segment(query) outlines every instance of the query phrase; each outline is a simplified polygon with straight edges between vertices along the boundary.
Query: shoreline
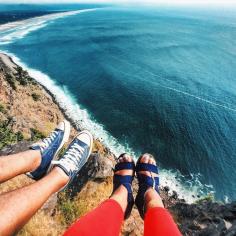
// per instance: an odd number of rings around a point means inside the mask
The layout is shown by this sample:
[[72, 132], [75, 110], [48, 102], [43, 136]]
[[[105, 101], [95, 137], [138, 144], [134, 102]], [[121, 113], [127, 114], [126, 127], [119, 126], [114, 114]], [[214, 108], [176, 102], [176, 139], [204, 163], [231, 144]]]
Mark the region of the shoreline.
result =
[[57, 19], [61, 17], [68, 16], [81, 13], [82, 12], [84, 12], [96, 10], [99, 8], [90, 8], [88, 9], [75, 10], [67, 11], [63, 11], [55, 13], [43, 14], [45, 15], [32, 17], [26, 19], [14, 21], [2, 24], [0, 24], [0, 30], [5, 31], [13, 29], [15, 27], [17, 27], [23, 25], [23, 24], [31, 22], [31, 20], [48, 20], [46, 19], [50, 16], [55, 19]]
[[[60, 235], [79, 215], [70, 216], [65, 206], [78, 211], [82, 209], [84, 215], [109, 197], [112, 190], [112, 171], [115, 161], [110, 155], [110, 151], [98, 141], [90, 158], [78, 177], [79, 182], [72, 186], [78, 188], [73, 199], [69, 199], [67, 195], [60, 199], [60, 195], [54, 195], [22, 230], [30, 233], [31, 225], [35, 228], [34, 218], [38, 222], [50, 220], [52, 225], [58, 226], [56, 228], [48, 227], [43, 224], [37, 228], [42, 236], [47, 232], [53, 232], [53, 235]], [[42, 85], [35, 79], [29, 80], [28, 85], [21, 85], [16, 76], [16, 89], [11, 87], [7, 78], [6, 68], [10, 69], [7, 65], [11, 67], [18, 67], [18, 63], [6, 54], [0, 54], [0, 67], [3, 67], [0, 71], [0, 94], [1, 102], [8, 110], [0, 111], [0, 117], [13, 110], [14, 114], [9, 113], [15, 121], [12, 124], [12, 128], [16, 123], [21, 124], [20, 118], [26, 123], [28, 130], [34, 122], [28, 122], [27, 119], [32, 119], [31, 115], [35, 115], [36, 120], [38, 124], [45, 123], [50, 118], [55, 126], [63, 116], [60, 105], [54, 97], [52, 93]], [[224, 235], [235, 231], [236, 225], [236, 203], [224, 204], [217, 202], [213, 202], [210, 197], [198, 201], [192, 204], [188, 204], [184, 200], [180, 198], [177, 192], [171, 192], [169, 186], [161, 187], [160, 188], [160, 194], [166, 208], [170, 210], [178, 225], [183, 235], [194, 235], [200, 233], [207, 235]], [[142, 235], [143, 231], [143, 223], [136, 208], [134, 208], [129, 219], [124, 224], [121, 235]], [[29, 180], [24, 174], [0, 185], [0, 193], [8, 191], [30, 184]], [[27, 150], [30, 141], [27, 139], [7, 146], [0, 151], [1, 155], [6, 155], [16, 152]], [[38, 101], [34, 101], [31, 96], [34, 91], [35, 88], [42, 98]], [[134, 195], [137, 193], [138, 185], [136, 177], [133, 184]], [[6, 100], [5, 94], [12, 99]], [[24, 103], [22, 108], [17, 106]], [[66, 219], [69, 215], [70, 222]], [[6, 107], [6, 103], [12, 106]], [[50, 114], [54, 109], [54, 115]], [[34, 112], [44, 110], [40, 113]], [[57, 220], [62, 218], [62, 222]]]
[[[71, 118], [67, 115], [65, 111], [58, 103], [53, 93], [43, 85], [33, 78], [38, 85], [42, 87], [40, 88], [45, 91], [51, 97], [53, 101], [58, 107], [65, 117], [71, 124], [74, 129], [78, 130], [78, 129]], [[15, 68], [19, 66], [13, 59], [12, 57], [7, 54], [0, 51], [0, 60], [1, 60], [10, 68], [14, 70], [15, 70]], [[79, 131], [81, 131], [80, 129]]]
[[[30, 73], [31, 69], [26, 65], [19, 60], [16, 56], [7, 52], [1, 52], [0, 50], [0, 55], [3, 54], [7, 57], [9, 57], [9, 60], [17, 66], [20, 66], [29, 73], [29, 74], [42, 88], [45, 92], [49, 94], [59, 109], [76, 130], [87, 129], [93, 133], [95, 139], [99, 141], [105, 148], [107, 152], [114, 156], [117, 156], [121, 153], [127, 152], [132, 154], [132, 152], [125, 150], [122, 146], [118, 147], [115, 145], [120, 145], [117, 140], [110, 139], [111, 135], [106, 132], [101, 125], [93, 122], [95, 121], [89, 121], [89, 127], [86, 127], [86, 124], [83, 123], [85, 119], [92, 120], [87, 113], [84, 117], [77, 114], [77, 110], [81, 110], [83, 108], [80, 108], [70, 100], [70, 93], [66, 94], [67, 91], [63, 91], [59, 88], [54, 89], [54, 87], [58, 85], [54, 84], [50, 85], [52, 79], [48, 76], [44, 78], [45, 74], [40, 74], [39, 77], [43, 77], [40, 82], [37, 77], [38, 75], [37, 73]], [[199, 194], [196, 190], [193, 192], [184, 185], [181, 181], [176, 178], [176, 174], [168, 170], [162, 169], [160, 173], [162, 177], [161, 186], [163, 187], [168, 186], [171, 195], [173, 192], [174, 194], [178, 193], [179, 198], [184, 199], [186, 202], [191, 203], [201, 198], [204, 198], [206, 194]], [[58, 97], [58, 93], [64, 93], [63, 97]], [[75, 106], [75, 110], [67, 108], [71, 106]], [[67, 104], [64, 104], [65, 100], [67, 100]], [[43, 84], [47, 84], [48, 88]], [[111, 146], [109, 145], [111, 140]], [[63, 102], [60, 100], [64, 99]], [[37, 76], [33, 76], [36, 74]]]

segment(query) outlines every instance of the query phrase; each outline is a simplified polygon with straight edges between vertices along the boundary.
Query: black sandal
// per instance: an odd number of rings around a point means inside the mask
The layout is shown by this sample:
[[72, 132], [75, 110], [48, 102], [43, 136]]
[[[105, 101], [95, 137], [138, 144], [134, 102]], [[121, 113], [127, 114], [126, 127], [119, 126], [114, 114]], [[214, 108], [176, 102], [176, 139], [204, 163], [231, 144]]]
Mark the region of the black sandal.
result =
[[[158, 174], [158, 170], [157, 166], [152, 164], [146, 163], [142, 163], [140, 162], [142, 157], [142, 155], [138, 160], [136, 166], [136, 173], [138, 180], [139, 184], [139, 188], [135, 201], [135, 203], [139, 211], [141, 217], [144, 219], [145, 211], [144, 196], [148, 188], [150, 188], [150, 187], [154, 189], [159, 193], [159, 178], [158, 176], [154, 177], [153, 174], [153, 173]], [[151, 175], [151, 177], [144, 174], [140, 174], [139, 172], [142, 171], [149, 171]]]
[[[130, 169], [128, 170], [133, 170], [133, 175], [122, 175], [114, 174], [113, 181], [113, 190], [112, 194], [114, 193], [117, 188], [121, 185], [122, 185], [127, 189], [128, 193], [128, 198], [127, 200], [128, 204], [125, 213], [125, 217], [123, 218], [127, 219], [130, 216], [132, 208], [134, 204], [134, 200], [132, 188], [132, 182], [134, 178], [135, 170], [135, 165], [134, 161], [130, 162], [121, 162], [117, 163], [115, 167], [114, 172], [116, 172], [120, 170], [125, 170]], [[124, 156], [126, 154], [124, 153], [119, 156], [118, 160]]]

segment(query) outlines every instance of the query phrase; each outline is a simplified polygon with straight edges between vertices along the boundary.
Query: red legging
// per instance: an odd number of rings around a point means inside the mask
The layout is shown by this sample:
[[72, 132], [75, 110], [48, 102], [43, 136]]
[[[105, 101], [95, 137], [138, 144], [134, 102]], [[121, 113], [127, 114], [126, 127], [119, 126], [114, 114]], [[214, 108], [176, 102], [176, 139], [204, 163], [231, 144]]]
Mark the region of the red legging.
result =
[[[98, 207], [91, 212], [81, 218], [70, 227], [64, 234], [64, 236], [119, 236], [122, 223], [124, 218], [124, 214], [119, 204], [114, 200], [110, 199], [105, 201]], [[165, 208], [157, 207], [148, 210], [145, 216], [144, 225], [144, 236], [177, 236], [181, 235], [169, 212]]]

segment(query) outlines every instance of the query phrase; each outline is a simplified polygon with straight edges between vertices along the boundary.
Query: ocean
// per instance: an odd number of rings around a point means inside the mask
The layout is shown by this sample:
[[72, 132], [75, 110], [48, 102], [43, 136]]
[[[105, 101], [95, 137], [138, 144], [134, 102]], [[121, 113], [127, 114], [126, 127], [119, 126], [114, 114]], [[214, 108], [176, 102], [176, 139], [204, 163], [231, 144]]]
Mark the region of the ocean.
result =
[[8, 53], [34, 77], [52, 92], [69, 117], [81, 128], [86, 128], [99, 138], [117, 155], [122, 152], [129, 152], [137, 158], [141, 153], [148, 152], [154, 155], [160, 167], [160, 179], [163, 186], [167, 184], [189, 202], [193, 202], [203, 195], [213, 194], [217, 200], [226, 201], [236, 200], [236, 95], [236, 15], [233, 10], [170, 8], [159, 7], [99, 6], [79, 7], [75, 5], [72, 12], [63, 12], [30, 19], [7, 26], [0, 26], [0, 50]]

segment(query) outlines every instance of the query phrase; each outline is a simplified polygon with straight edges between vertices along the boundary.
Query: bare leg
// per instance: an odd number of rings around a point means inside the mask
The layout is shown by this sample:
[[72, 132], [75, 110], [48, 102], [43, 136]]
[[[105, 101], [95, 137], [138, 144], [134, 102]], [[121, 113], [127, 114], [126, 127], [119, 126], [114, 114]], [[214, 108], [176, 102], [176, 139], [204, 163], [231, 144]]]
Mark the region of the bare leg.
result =
[[[150, 187], [146, 192], [145, 195], [144, 200], [145, 198], [145, 206], [146, 212], [149, 208], [158, 207], [163, 207], [164, 209], [164, 206], [160, 196], [154, 189]], [[143, 163], [147, 163], [156, 165], [156, 161], [150, 156], [148, 154], [144, 154], [141, 160], [139, 160]], [[149, 171], [143, 171], [139, 173], [141, 173], [151, 177], [151, 175]], [[153, 177], [155, 177], [158, 175], [154, 173], [153, 172]]]
[[[148, 188], [144, 196], [145, 204], [145, 208], [146, 212], [144, 220], [144, 236], [157, 235], [161, 235], [182, 236], [170, 213], [165, 209], [162, 201], [160, 195], [152, 188]], [[149, 155], [144, 155], [144, 156], [141, 161], [145, 163], [156, 164], [155, 160]], [[143, 174], [150, 176], [150, 172], [143, 171]], [[153, 173], [153, 176], [157, 176], [157, 175]]]
[[[124, 213], [125, 211], [127, 206], [127, 202], [128, 192], [126, 188], [122, 185], [113, 193], [113, 194], [110, 198], [118, 202], [120, 205], [123, 211]], [[116, 174], [121, 175], [132, 175], [133, 173], [133, 171], [128, 169], [126, 170], [127, 169], [123, 170], [116, 171]], [[119, 158], [119, 161], [122, 162], [131, 162], [132, 160], [132, 158], [127, 154], [126, 153], [123, 157]]]
[[[71, 226], [69, 228], [63, 235], [65, 236], [78, 235], [90, 235], [105, 236], [103, 235], [109, 236], [120, 235], [120, 231], [121, 227], [124, 217], [127, 206], [128, 190], [121, 184], [112, 195], [109, 200], [104, 201], [102, 204], [92, 211], [82, 217]], [[116, 174], [123, 175], [133, 175], [133, 170], [128, 169], [126, 170], [120, 170], [115, 172]], [[126, 154], [118, 160], [121, 162], [131, 162], [132, 158]]]
[[40, 151], [33, 150], [30, 150], [16, 154], [5, 156], [0, 157], [0, 183], [1, 183], [23, 173], [29, 172], [34, 170], [40, 165], [41, 161], [41, 156]]
[[55, 167], [49, 174], [40, 180], [30, 185], [4, 194], [0, 196], [0, 216], [1, 214], [0, 223], [0, 235], [12, 235], [20, 229], [36, 212], [45, 202], [52, 194], [58, 191], [67, 183], [69, 179], [67, 175], [59, 168]]
[[[145, 196], [145, 202], [146, 210], [153, 207], [164, 207], [163, 203], [160, 196], [156, 191], [151, 188], [150, 188], [146, 191]], [[126, 188], [122, 185], [114, 192], [114, 193], [111, 197], [111, 199], [113, 199], [117, 201], [120, 205], [122, 208], [124, 212], [127, 206], [127, 197], [128, 193]], [[147, 155], [145, 155], [141, 160], [141, 162], [145, 163], [156, 164], [155, 160]], [[132, 170], [120, 170], [122, 171], [118, 171], [115, 173], [122, 175], [130, 175], [132, 174]], [[130, 162], [132, 159], [128, 155], [122, 159], [121, 158], [121, 162], [126, 161]], [[142, 171], [141, 173], [146, 175], [151, 176], [150, 172], [148, 171]], [[154, 178], [156, 175], [157, 174], [153, 174]]]

